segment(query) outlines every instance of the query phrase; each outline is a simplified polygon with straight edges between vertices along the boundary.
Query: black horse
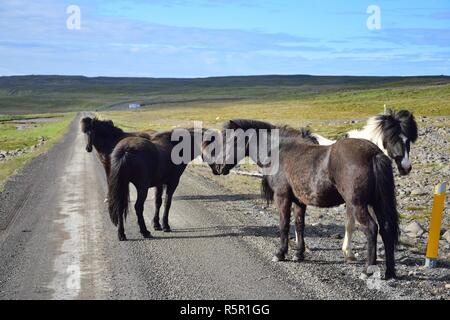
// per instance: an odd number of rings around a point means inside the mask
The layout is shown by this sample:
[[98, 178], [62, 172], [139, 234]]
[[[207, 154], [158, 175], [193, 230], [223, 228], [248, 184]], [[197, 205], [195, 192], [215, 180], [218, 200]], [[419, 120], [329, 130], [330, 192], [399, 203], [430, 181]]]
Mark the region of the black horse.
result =
[[[345, 203], [347, 208], [347, 216], [356, 218], [363, 228], [368, 240], [367, 266], [376, 265], [376, 255], [377, 235], [379, 230], [384, 244], [386, 256], [386, 279], [395, 277], [395, 267], [394, 252], [399, 236], [398, 213], [396, 208], [395, 187], [391, 160], [374, 144], [366, 140], [358, 139], [342, 139], [330, 146], [320, 146], [308, 141], [302, 141], [300, 132], [286, 127], [277, 128], [268, 123], [249, 120], [231, 120], [223, 126], [223, 152], [218, 158], [223, 164], [216, 164], [216, 171], [225, 175], [246, 155], [253, 156], [249, 152], [250, 148], [261, 148], [256, 134], [248, 136], [243, 153], [238, 150], [238, 138], [226, 136], [227, 130], [241, 130], [268, 131], [270, 135], [276, 128], [279, 136], [279, 144], [270, 147], [273, 152], [276, 148], [279, 156], [278, 170], [264, 176], [262, 182], [262, 191], [268, 201], [274, 200], [280, 215], [281, 246], [274, 256], [274, 261], [284, 260], [287, 254], [291, 212], [291, 206], [294, 211], [297, 246], [294, 260], [299, 261], [304, 259], [305, 244], [304, 239], [304, 226], [306, 206], [331, 207]], [[260, 159], [252, 159], [261, 166]]]
[[88, 117], [84, 117], [80, 122], [81, 126], [81, 130], [87, 137], [86, 151], [90, 153], [95, 148], [99, 159], [103, 165], [107, 179], [108, 179], [110, 170], [110, 156], [114, 148], [119, 141], [127, 137], [141, 137], [147, 139], [151, 139], [152, 135], [157, 131], [152, 130], [148, 130], [140, 132], [125, 132], [121, 129], [115, 126], [111, 120], [101, 120], [95, 117], [94, 118]]
[[[120, 141], [114, 149], [111, 156], [111, 169], [109, 183], [109, 211], [111, 220], [115, 226], [118, 226], [118, 234], [119, 240], [126, 240], [124, 229], [124, 220], [127, 216], [129, 197], [129, 182], [137, 188], [137, 197], [135, 208], [140, 231], [144, 238], [150, 238], [151, 234], [147, 229], [143, 216], [144, 203], [147, 197], [149, 187], [155, 187], [155, 212], [153, 220], [153, 226], [155, 230], [171, 231], [169, 224], [169, 212], [171, 205], [172, 197], [189, 162], [201, 155], [203, 135], [206, 130], [188, 129], [174, 129], [174, 130], [154, 134], [151, 140], [135, 137], [129, 137]], [[165, 204], [161, 227], [159, 215], [164, 187], [166, 187]], [[185, 137], [188, 141], [180, 142], [173, 138], [174, 136]], [[186, 143], [187, 148], [176, 150], [181, 143]], [[174, 156], [180, 156], [180, 161], [174, 161]]]

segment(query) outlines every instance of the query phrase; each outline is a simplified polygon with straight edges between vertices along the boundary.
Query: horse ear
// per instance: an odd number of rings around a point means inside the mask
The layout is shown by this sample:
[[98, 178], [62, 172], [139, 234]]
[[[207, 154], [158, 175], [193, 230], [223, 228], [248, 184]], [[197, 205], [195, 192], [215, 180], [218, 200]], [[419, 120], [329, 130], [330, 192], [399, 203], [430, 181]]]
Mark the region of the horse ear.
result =
[[393, 109], [389, 108], [386, 108], [386, 110], [384, 114], [387, 115], [392, 116], [394, 113]]
[[229, 120], [229, 123], [227, 127], [230, 129], [237, 129], [239, 127], [237, 123], [234, 122], [234, 120]]

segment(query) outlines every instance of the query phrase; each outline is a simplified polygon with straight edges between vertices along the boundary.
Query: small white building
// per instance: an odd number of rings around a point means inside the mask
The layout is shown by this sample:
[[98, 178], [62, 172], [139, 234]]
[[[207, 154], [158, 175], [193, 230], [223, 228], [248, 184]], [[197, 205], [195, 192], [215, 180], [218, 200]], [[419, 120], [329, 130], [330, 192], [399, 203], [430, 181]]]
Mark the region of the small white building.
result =
[[141, 107], [142, 106], [138, 103], [130, 103], [129, 105], [129, 109], [137, 109]]

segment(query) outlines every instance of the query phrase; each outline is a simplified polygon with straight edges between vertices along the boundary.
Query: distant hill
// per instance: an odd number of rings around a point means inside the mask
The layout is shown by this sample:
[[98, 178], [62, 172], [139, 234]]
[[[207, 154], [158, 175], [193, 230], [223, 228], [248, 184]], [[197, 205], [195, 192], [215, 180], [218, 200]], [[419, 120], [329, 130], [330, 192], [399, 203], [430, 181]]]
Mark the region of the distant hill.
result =
[[164, 104], [176, 104], [215, 101], [301, 98], [326, 92], [334, 92], [383, 88], [404, 87], [436, 86], [450, 84], [450, 76], [391, 77], [320, 76], [300, 75], [285, 75], [247, 76], [200, 78], [185, 79], [181, 78], [125, 78], [70, 76], [20, 76], [0, 77], [0, 114], [39, 112], [50, 112], [105, 109], [118, 109], [126, 107], [129, 102], [139, 102], [145, 107]]

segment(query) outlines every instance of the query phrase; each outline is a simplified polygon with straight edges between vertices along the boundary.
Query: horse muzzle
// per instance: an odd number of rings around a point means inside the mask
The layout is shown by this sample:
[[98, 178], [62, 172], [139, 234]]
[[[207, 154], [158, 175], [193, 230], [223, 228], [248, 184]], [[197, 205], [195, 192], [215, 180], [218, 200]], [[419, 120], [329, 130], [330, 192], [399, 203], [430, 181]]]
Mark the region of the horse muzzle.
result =
[[412, 168], [412, 166], [407, 166], [397, 165], [398, 169], [399, 172], [401, 176], [403, 176], [407, 175], [411, 172]]

